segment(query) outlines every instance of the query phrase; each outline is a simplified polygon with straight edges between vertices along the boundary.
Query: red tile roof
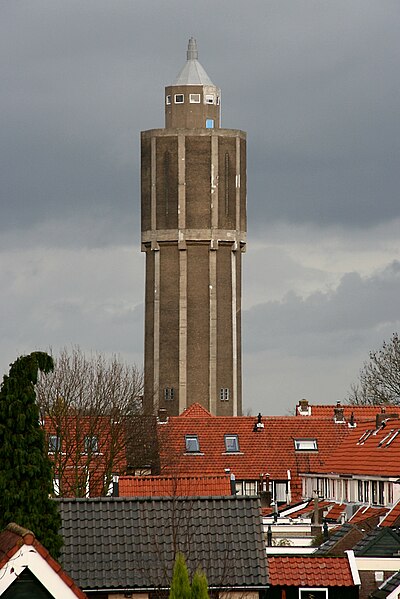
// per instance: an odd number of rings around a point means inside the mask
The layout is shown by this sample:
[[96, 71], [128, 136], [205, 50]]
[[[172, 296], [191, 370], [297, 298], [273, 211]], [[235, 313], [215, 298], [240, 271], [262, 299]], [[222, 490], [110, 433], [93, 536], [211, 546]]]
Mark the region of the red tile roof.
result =
[[400, 501], [398, 501], [388, 512], [384, 519], [380, 522], [380, 526], [393, 527], [398, 527], [400, 523]]
[[354, 583], [349, 563], [347, 557], [326, 557], [320, 556], [316, 557], [292, 556], [272, 556], [268, 558], [269, 581], [272, 586], [321, 587], [344, 586], [354, 586]]
[[361, 522], [373, 517], [377, 517], [385, 515], [389, 511], [388, 508], [381, 507], [365, 506], [361, 506], [348, 521], [353, 524]]
[[184, 477], [164, 476], [121, 476], [119, 479], [119, 496], [124, 497], [155, 497], [192, 496], [227, 496], [231, 495], [230, 475], [212, 476], [203, 475], [205, 476], [188, 476]]
[[30, 545], [34, 547], [38, 553], [56, 573], [63, 581], [66, 586], [80, 599], [87, 599], [87, 596], [64, 571], [60, 565], [39, 542], [35, 537], [34, 533], [14, 523], [10, 523], [0, 534], [0, 569], [11, 560], [12, 560], [23, 545]]
[[334, 503], [331, 508], [326, 515], [326, 519], [327, 518], [331, 520], [339, 521], [344, 511], [345, 511], [346, 505], [342, 503]]
[[400, 459], [400, 419], [388, 419], [385, 426], [375, 429], [375, 420], [363, 423], [353, 429], [345, 436], [340, 444], [326, 460], [324, 464], [313, 464], [310, 471], [321, 473], [330, 473], [367, 475], [398, 476]]
[[[256, 417], [232, 417], [212, 416], [205, 410], [194, 405], [182, 416], [170, 417], [167, 423], [158, 427], [160, 440], [162, 473], [183, 475], [222, 474], [228, 467], [238, 480], [258, 480], [262, 474], [268, 474], [272, 480], [288, 480], [288, 469], [292, 478], [292, 500], [301, 499], [301, 482], [297, 472], [307, 472], [321, 467], [332, 452], [348, 434], [350, 429], [346, 423], [335, 423], [332, 419], [314, 418], [301, 418], [294, 416], [272, 417], [263, 417], [264, 428], [254, 432]], [[317, 439], [318, 451], [295, 451], [294, 439]], [[199, 436], [200, 453], [185, 453], [185, 438], [187, 434]], [[238, 435], [239, 445], [239, 453], [228, 453], [225, 448], [224, 435]]]
[[[387, 413], [399, 411], [399, 406], [394, 406], [388, 405], [384, 406], [370, 405], [354, 405], [346, 404], [320, 405], [308, 404], [308, 407], [311, 412], [309, 416], [314, 417], [333, 418], [335, 408], [342, 408], [345, 419], [349, 421], [352, 413], [354, 413], [354, 418], [356, 422], [358, 422], [373, 419], [376, 415], [386, 411]], [[309, 417], [307, 414], [302, 414], [299, 408], [299, 405], [296, 406], [296, 416]]]
[[205, 408], [200, 404], [198, 403], [194, 403], [183, 411], [180, 415], [182, 417], [213, 417], [213, 415]]

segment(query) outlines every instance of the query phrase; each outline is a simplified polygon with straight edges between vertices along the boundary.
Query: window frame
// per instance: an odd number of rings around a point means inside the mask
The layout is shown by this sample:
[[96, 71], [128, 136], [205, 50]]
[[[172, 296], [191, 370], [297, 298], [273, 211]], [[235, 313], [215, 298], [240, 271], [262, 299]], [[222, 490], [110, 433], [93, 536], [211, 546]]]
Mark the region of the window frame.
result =
[[215, 95], [213, 94], [205, 94], [205, 96], [204, 103], [210, 105], [214, 105], [215, 103]]
[[[197, 434], [186, 434], [185, 437], [185, 453], [192, 454], [199, 454], [200, 452], [200, 446], [199, 439]], [[189, 445], [191, 442], [195, 444], [196, 448], [195, 449], [191, 449]]]
[[229, 401], [230, 397], [230, 388], [220, 388], [220, 401]]
[[[318, 451], [318, 442], [316, 438], [294, 438], [294, 445], [295, 451]], [[310, 445], [314, 445], [311, 447], [312, 446], [307, 446], [307, 444]]]
[[[226, 453], [240, 453], [240, 451], [239, 438], [237, 434], [225, 434], [224, 437], [225, 449]], [[228, 444], [234, 440], [235, 442], [235, 448], [229, 448]]]
[[[178, 94], [174, 94], [174, 103], [177, 104], [184, 104], [184, 94], [180, 93]], [[177, 97], [182, 98], [182, 101], [178, 101]]]
[[86, 455], [95, 454], [99, 454], [99, 440], [97, 435], [85, 435], [84, 440], [84, 454]]
[[166, 105], [171, 105], [172, 103], [172, 96], [169, 94], [167, 94], [166, 97]]
[[173, 401], [175, 398], [175, 388], [173, 387], [165, 387], [164, 390], [164, 400], [167, 401]]
[[[198, 94], [190, 93], [189, 96], [189, 103], [198, 104], [202, 103], [201, 102], [201, 95], [199, 92]], [[199, 99], [194, 99], [195, 97]]]
[[[50, 434], [48, 437], [48, 452], [49, 454], [53, 454], [57, 453], [61, 451], [61, 438], [59, 435], [55, 434]], [[53, 440], [55, 440], [55, 443], [53, 443]]]

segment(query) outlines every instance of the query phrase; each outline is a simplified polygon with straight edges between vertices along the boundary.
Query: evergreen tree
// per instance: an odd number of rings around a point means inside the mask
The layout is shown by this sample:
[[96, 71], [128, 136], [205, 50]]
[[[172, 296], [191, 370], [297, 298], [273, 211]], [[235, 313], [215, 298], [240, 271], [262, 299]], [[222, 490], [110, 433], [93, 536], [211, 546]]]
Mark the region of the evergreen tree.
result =
[[169, 596], [169, 599], [191, 599], [191, 588], [189, 576], [184, 556], [179, 552], [176, 557], [173, 572]]
[[4, 377], [0, 392], [0, 531], [12, 521], [32, 531], [36, 537], [55, 558], [59, 555], [62, 544], [62, 539], [58, 532], [61, 522], [56, 503], [49, 497], [53, 490], [51, 463], [48, 458], [45, 443], [45, 434], [39, 424], [39, 411], [36, 401], [35, 386], [39, 370], [46, 373], [53, 369], [53, 359], [44, 352], [34, 352], [29, 355], [20, 357], [11, 365], [9, 375]]
[[191, 599], [209, 599], [207, 578], [204, 572], [203, 573], [199, 568], [195, 573], [192, 580], [191, 591]]

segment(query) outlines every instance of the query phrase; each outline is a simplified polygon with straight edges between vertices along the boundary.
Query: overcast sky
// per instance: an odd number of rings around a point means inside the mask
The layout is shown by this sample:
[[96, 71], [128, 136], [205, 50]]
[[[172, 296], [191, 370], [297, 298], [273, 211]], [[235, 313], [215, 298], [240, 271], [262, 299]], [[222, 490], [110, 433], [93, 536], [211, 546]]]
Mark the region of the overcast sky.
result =
[[86, 351], [116, 353], [129, 362], [143, 363], [144, 256], [140, 252], [139, 167], [139, 131], [163, 126], [163, 87], [172, 82], [185, 62], [188, 37], [197, 37], [200, 61], [215, 84], [222, 88], [223, 125], [248, 131], [248, 250], [244, 257], [243, 335], [244, 339], [244, 409], [265, 414], [288, 413], [303, 396], [314, 403], [330, 403], [345, 398], [367, 355], [400, 328], [400, 198], [400, 3], [396, 0], [185, 0], [2, 0], [0, 7], [0, 193], [0, 369], [3, 373], [19, 354], [78, 344]]

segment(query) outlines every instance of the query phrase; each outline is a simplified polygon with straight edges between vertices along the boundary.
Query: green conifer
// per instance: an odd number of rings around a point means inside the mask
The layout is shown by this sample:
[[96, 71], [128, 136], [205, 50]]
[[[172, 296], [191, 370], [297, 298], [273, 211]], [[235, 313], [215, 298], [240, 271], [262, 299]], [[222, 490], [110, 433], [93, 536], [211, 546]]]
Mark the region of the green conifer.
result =
[[169, 596], [169, 599], [191, 599], [191, 588], [189, 576], [184, 556], [180, 552], [176, 556], [173, 572]]
[[193, 576], [191, 588], [191, 599], [209, 599], [207, 578], [205, 574], [202, 570], [198, 569]]
[[36, 402], [35, 386], [39, 370], [46, 373], [53, 369], [53, 359], [45, 352], [34, 352], [29, 355], [20, 357], [11, 365], [9, 375], [4, 377], [0, 390], [0, 531], [12, 521], [32, 531], [36, 537], [54, 557], [58, 557], [62, 544], [62, 539], [58, 532], [61, 522], [56, 503], [50, 497], [53, 490], [51, 463], [48, 458], [45, 443], [45, 434], [39, 423], [39, 411]]

